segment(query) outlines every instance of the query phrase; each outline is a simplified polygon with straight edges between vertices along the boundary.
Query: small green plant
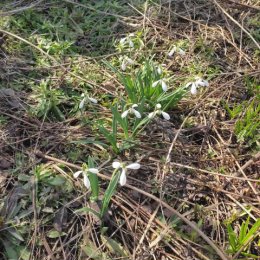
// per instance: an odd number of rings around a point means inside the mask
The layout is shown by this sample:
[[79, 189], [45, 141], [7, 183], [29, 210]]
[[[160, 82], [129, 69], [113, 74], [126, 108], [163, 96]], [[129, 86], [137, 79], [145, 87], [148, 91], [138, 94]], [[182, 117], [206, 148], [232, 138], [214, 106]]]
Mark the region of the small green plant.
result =
[[[136, 170], [140, 168], [140, 163], [134, 163], [127, 165], [121, 162], [115, 161], [111, 166], [115, 169], [113, 172], [108, 186], [104, 194], [102, 201], [100, 212], [98, 212], [88, 207], [84, 207], [76, 212], [90, 212], [92, 213], [101, 219], [103, 218], [107, 211], [112, 197], [116, 190], [118, 182], [122, 186], [126, 184], [126, 180], [127, 178], [126, 174], [128, 169], [132, 169]], [[82, 174], [83, 176], [84, 186], [85, 184], [86, 188], [91, 190], [92, 196], [91, 195], [92, 200], [97, 201], [99, 197], [99, 190], [98, 177], [97, 175], [99, 171], [95, 168], [88, 168], [94, 165], [92, 160], [90, 157], [88, 165], [84, 164], [81, 171], [74, 172], [74, 177], [77, 178]]]
[[258, 241], [259, 239], [260, 219], [258, 219], [250, 228], [250, 217], [248, 217], [247, 220], [242, 222], [239, 232], [235, 232], [230, 223], [227, 224], [227, 230], [228, 234], [229, 244], [228, 252], [232, 254], [236, 254], [240, 252], [241, 252], [241, 254], [245, 256], [249, 256], [254, 258], [258, 257], [251, 254], [249, 254], [250, 250], [250, 246], [254, 239], [258, 237]]
[[50, 115], [51, 117], [51, 115], [59, 120], [64, 120], [64, 116], [59, 107], [60, 104], [64, 101], [65, 97], [61, 90], [53, 88], [50, 81], [48, 80], [46, 81], [42, 80], [39, 85], [34, 87], [34, 93], [31, 97], [33, 100], [37, 102], [36, 106], [32, 110], [33, 114], [37, 115], [39, 117], [44, 117]]
[[23, 236], [23, 232], [26, 226], [25, 221], [22, 221], [24, 217], [28, 216], [32, 212], [23, 210], [21, 204], [19, 201], [23, 195], [24, 197], [25, 191], [20, 187], [16, 187], [10, 194], [6, 199], [0, 211], [0, 247], [3, 247], [4, 252], [9, 259], [19, 259], [21, 256], [21, 259], [29, 259], [30, 253], [26, 248], [24, 244], [25, 240]]
[[260, 114], [260, 94], [249, 101], [246, 101], [241, 104], [235, 105], [232, 109], [226, 105], [226, 108], [229, 114], [232, 119], [237, 119], [235, 125], [234, 131], [236, 135], [239, 142], [243, 142], [248, 141], [248, 144], [251, 145], [259, 143], [260, 135], [259, 136], [260, 128], [260, 122], [259, 118]]

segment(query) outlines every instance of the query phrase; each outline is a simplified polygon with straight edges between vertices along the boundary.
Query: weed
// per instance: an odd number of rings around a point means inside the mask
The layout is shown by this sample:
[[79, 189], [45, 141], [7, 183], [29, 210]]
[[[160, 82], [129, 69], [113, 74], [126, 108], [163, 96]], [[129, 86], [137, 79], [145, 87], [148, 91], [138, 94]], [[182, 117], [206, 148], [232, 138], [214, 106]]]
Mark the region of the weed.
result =
[[227, 224], [227, 229], [229, 241], [229, 247], [228, 252], [234, 254], [241, 252], [242, 255], [251, 257], [256, 258], [257, 258], [257, 256], [249, 253], [249, 249], [251, 244], [256, 237], [259, 236], [260, 220], [259, 218], [250, 228], [250, 217], [248, 217], [246, 221], [243, 221], [238, 232], [235, 232], [231, 224]]

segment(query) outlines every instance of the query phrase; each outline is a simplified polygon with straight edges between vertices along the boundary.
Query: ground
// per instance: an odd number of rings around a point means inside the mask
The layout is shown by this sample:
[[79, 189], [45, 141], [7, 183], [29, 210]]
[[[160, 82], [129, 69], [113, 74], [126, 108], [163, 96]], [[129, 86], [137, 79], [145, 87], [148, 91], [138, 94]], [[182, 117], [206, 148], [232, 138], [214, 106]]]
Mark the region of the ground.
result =
[[260, 259], [260, 196], [259, 192], [260, 174], [260, 151], [259, 147], [260, 119], [260, 30], [260, 4], [253, 0], [179, 0], [175, 1], [153, 0], [111, 0], [17, 1], [5, 0], [0, 3], [0, 200], [0, 259], [92, 259], [97, 260], [120, 259], [189, 259]]

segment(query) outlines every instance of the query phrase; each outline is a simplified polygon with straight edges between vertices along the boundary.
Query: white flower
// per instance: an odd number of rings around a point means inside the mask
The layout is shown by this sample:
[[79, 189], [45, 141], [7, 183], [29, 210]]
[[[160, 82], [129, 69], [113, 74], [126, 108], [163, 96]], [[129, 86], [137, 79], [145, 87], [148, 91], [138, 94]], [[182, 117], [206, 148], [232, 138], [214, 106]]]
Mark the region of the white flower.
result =
[[134, 61], [128, 57], [126, 56], [121, 59], [122, 62], [121, 64], [121, 68], [124, 72], [129, 64], [130, 65], [134, 64]]
[[140, 168], [141, 167], [139, 163], [134, 163], [127, 165], [124, 164], [126, 163], [118, 162], [113, 162], [112, 165], [112, 167], [116, 169], [120, 169], [120, 168], [122, 169], [119, 181], [120, 185], [122, 186], [126, 184], [126, 175], [127, 169], [132, 169], [136, 170]]
[[168, 88], [167, 84], [166, 83], [164, 78], [159, 80], [158, 80], [153, 83], [152, 86], [153, 88], [160, 84], [162, 87], [163, 91], [165, 91], [166, 92]]
[[132, 40], [130, 38], [129, 41], [129, 47], [132, 48], [134, 47], [134, 44]]
[[131, 39], [132, 36], [133, 38], [134, 34], [129, 34], [128, 36], [121, 39], [120, 42], [121, 45], [124, 46], [127, 44], [128, 44], [130, 48], [133, 48], [134, 46], [134, 44], [132, 40]]
[[206, 87], [210, 86], [209, 85], [208, 81], [207, 80], [203, 80], [203, 79], [197, 76], [196, 76], [194, 81], [192, 82], [188, 82], [185, 87], [187, 87], [191, 86], [191, 90], [190, 90], [193, 95], [197, 94], [197, 88], [201, 86]]
[[184, 54], [185, 56], [185, 51], [183, 50], [179, 47], [174, 46], [168, 54], [169, 57], [172, 57], [174, 53], [176, 53], [183, 56]]
[[157, 115], [162, 115], [165, 120], [169, 120], [170, 119], [170, 115], [167, 113], [161, 110], [161, 105], [159, 104], [157, 104], [155, 108], [155, 111], [150, 113], [149, 112], [148, 118], [152, 119], [153, 118]]
[[135, 108], [139, 106], [137, 104], [133, 104], [135, 105], [132, 105], [132, 107], [125, 111], [121, 114], [121, 118], [125, 118], [128, 114], [128, 113], [133, 114], [138, 118], [141, 118], [141, 115]]
[[96, 104], [97, 102], [98, 101], [94, 98], [92, 98], [87, 95], [83, 93], [82, 92], [81, 97], [83, 97], [83, 98], [80, 103], [79, 105], [79, 109], [83, 109], [84, 106], [86, 102], [90, 102], [89, 101]]
[[160, 65], [157, 69], [157, 72], [160, 76], [162, 73], [162, 69]]
[[87, 173], [90, 172], [94, 174], [97, 174], [99, 172], [98, 169], [94, 168], [88, 168], [83, 171], [81, 170], [82, 171], [78, 171], [73, 174], [74, 178], [78, 178], [80, 174], [81, 175], [82, 173], [83, 177], [83, 179], [84, 185], [87, 186], [85, 187], [89, 189], [90, 187], [90, 183]]

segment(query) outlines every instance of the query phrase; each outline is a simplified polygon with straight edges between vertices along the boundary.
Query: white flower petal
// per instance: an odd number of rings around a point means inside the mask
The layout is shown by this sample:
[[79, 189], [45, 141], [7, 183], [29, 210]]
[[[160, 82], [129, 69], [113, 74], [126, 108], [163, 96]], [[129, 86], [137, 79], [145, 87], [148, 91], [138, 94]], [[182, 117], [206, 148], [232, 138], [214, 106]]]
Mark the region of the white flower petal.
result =
[[120, 44], [124, 44], [126, 40], [126, 38], [122, 38], [120, 41]]
[[121, 163], [119, 162], [113, 162], [112, 165], [113, 168], [117, 169], [121, 167]]
[[156, 109], [161, 109], [161, 104], [156, 104]]
[[189, 82], [184, 86], [187, 88], [191, 85], [193, 84], [193, 82]]
[[120, 185], [123, 186], [126, 184], [126, 173], [125, 169], [122, 169], [122, 170], [119, 181]]
[[83, 171], [78, 171], [74, 173], [73, 176], [74, 178], [78, 178], [81, 173], [82, 175]]
[[126, 60], [127, 64], [133, 65], [134, 63], [135, 62], [131, 59], [127, 57]]
[[133, 103], [132, 108], [134, 108], [138, 107], [138, 104], [134, 104]]
[[121, 68], [124, 72], [126, 69], [126, 67], [127, 65], [125, 61], [123, 61], [121, 65]]
[[91, 102], [96, 104], [97, 102], [98, 101], [94, 98], [89, 98], [91, 97], [88, 98]]
[[129, 47], [132, 48], [134, 47], [134, 44], [132, 40], [129, 40]]
[[157, 72], [160, 76], [162, 74], [162, 70], [161, 67], [159, 67], [157, 68]]
[[86, 99], [87, 98], [83, 98], [80, 103], [79, 105], [79, 109], [83, 109]]
[[162, 80], [161, 83], [163, 91], [166, 92], [168, 88], [168, 87], [164, 80]]
[[206, 80], [204, 80], [204, 84], [207, 88], [209, 86], [209, 82]]
[[203, 86], [204, 88], [204, 86], [208, 87], [209, 85], [208, 81], [200, 79], [201, 80], [197, 81], [196, 82], [198, 86]]
[[180, 48], [179, 47], [178, 53], [183, 56], [185, 55], [185, 51]]
[[129, 111], [130, 110], [128, 110], [124, 111], [121, 115], [121, 118], [124, 118], [128, 115]]
[[169, 120], [170, 119], [170, 115], [167, 113], [162, 111], [161, 113], [165, 120]]
[[148, 118], [151, 119], [156, 115], [156, 112], [152, 112], [148, 114]]
[[192, 85], [191, 90], [190, 90], [192, 95], [196, 95], [197, 93], [197, 85], [194, 83], [192, 83]]
[[94, 168], [89, 168], [88, 171], [94, 174], [96, 174], [100, 171], [98, 169]]
[[153, 82], [152, 86], [153, 88], [157, 86], [159, 84], [160, 80]]
[[90, 187], [90, 182], [88, 177], [87, 174], [84, 174], [84, 180], [83, 178], [84, 181], [84, 185], [87, 186], [85, 187], [89, 189]]
[[135, 169], [136, 170], [141, 168], [139, 167], [141, 167], [139, 163], [131, 163], [133, 164], [129, 164], [129, 165], [125, 167], [128, 169]]
[[176, 47], [173, 47], [173, 48], [168, 54], [169, 57], [172, 57], [176, 50]]
[[81, 97], [85, 97], [85, 94], [83, 93], [82, 92]]
[[136, 110], [134, 108], [133, 111], [134, 113], [137, 118], [141, 118], [141, 114]]

